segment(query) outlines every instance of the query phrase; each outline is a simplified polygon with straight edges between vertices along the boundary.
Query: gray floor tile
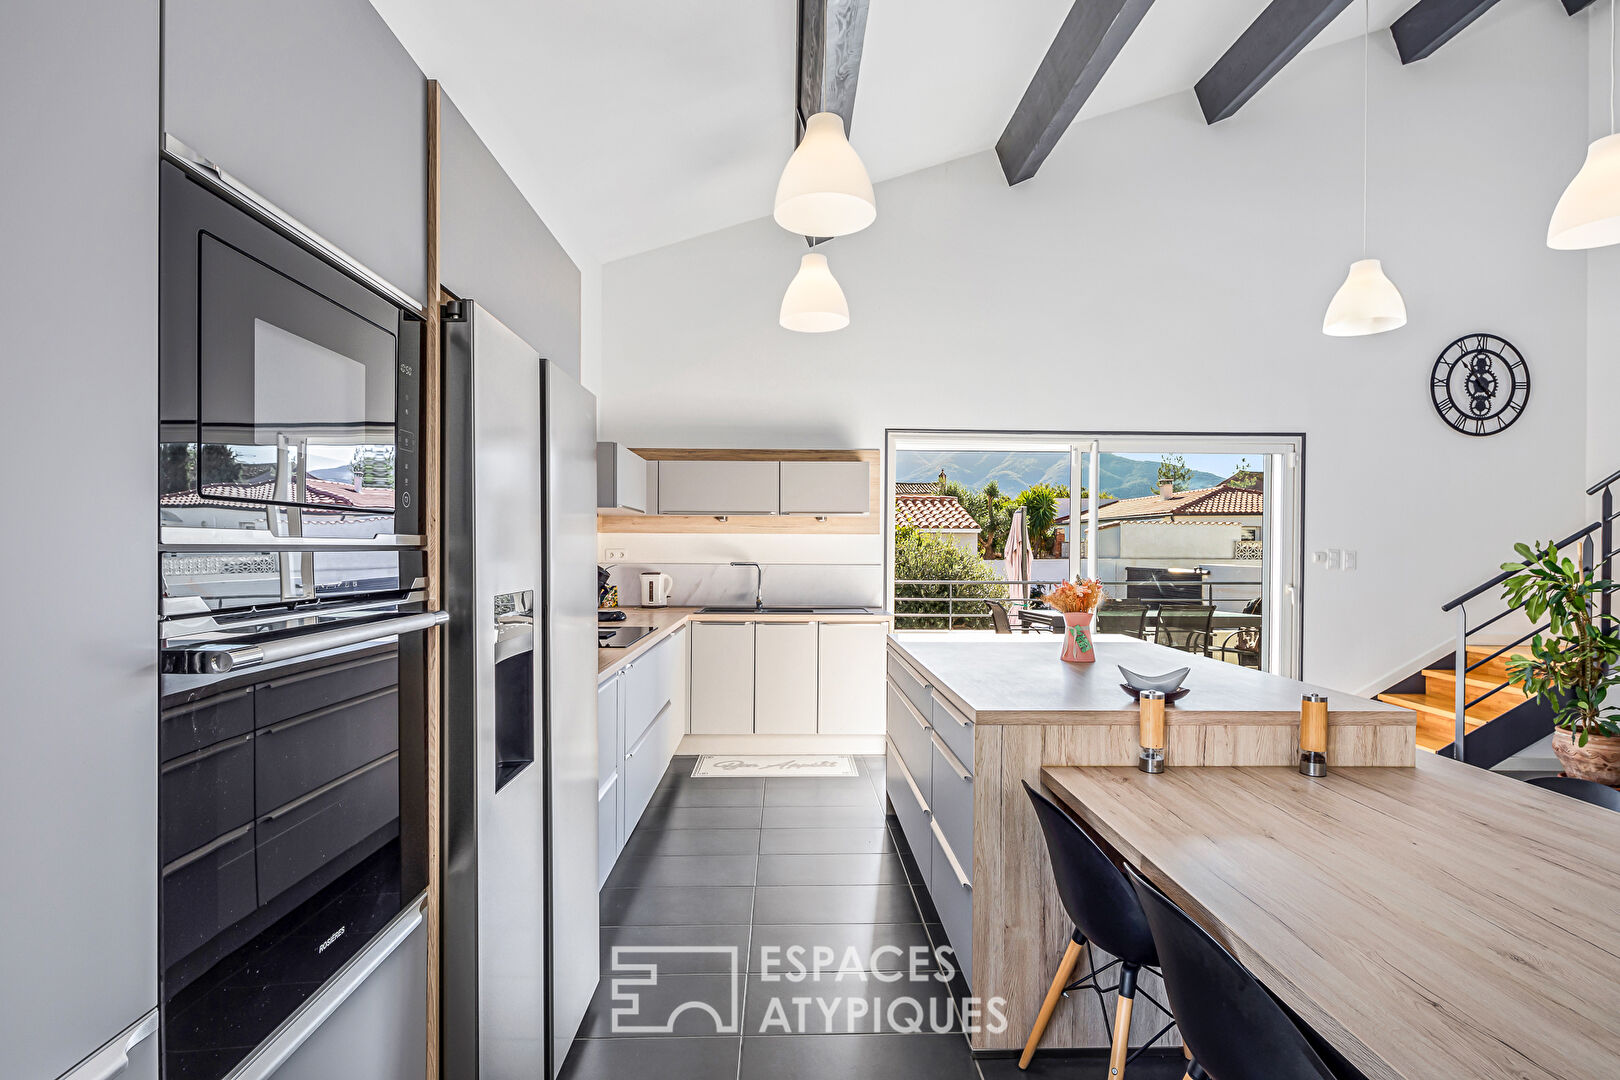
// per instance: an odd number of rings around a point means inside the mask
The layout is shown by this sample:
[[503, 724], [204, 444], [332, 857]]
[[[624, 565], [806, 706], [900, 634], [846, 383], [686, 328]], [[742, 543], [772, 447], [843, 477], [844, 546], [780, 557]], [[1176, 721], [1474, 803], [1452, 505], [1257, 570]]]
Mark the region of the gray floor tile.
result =
[[757, 883], [763, 885], [907, 884], [910, 880], [898, 855], [892, 852], [876, 853], [773, 854], [759, 856]]
[[755, 884], [758, 856], [754, 854], [700, 855], [621, 856], [606, 883], [606, 888], [636, 888], [646, 886], [730, 886], [751, 885]]
[[893, 841], [886, 829], [878, 825], [858, 828], [805, 828], [765, 829], [760, 834], [760, 852], [768, 854], [839, 853], [885, 852], [895, 850]]
[[729, 1080], [737, 1073], [741, 1039], [733, 1036], [702, 1038], [643, 1038], [577, 1039], [561, 1071], [561, 1080], [623, 1080], [627, 1077], [657, 1076], [661, 1080]]
[[754, 786], [715, 786], [703, 781], [694, 781], [687, 783], [670, 785], [657, 789], [649, 802], [648, 810], [681, 806], [718, 807], [758, 807], [763, 804], [764, 794], [762, 787]]
[[616, 970], [613, 949], [620, 948], [623, 963], [656, 963], [660, 972], [672, 974], [723, 974], [745, 969], [752, 928], [745, 924], [709, 926], [603, 926], [601, 934], [601, 977], [606, 978]]
[[960, 1035], [881, 1035], [757, 1036], [743, 1038], [740, 1080], [827, 1080], [831, 1077], [882, 1078], [886, 1080], [979, 1080], [966, 1038]]
[[762, 827], [769, 829], [802, 828], [825, 828], [881, 826], [885, 817], [879, 804], [873, 799], [857, 805], [805, 806], [765, 806], [763, 813]]
[[667, 855], [749, 854], [759, 851], [761, 834], [756, 830], [732, 829], [649, 829], [638, 826], [627, 842], [621, 858], [638, 856]]
[[751, 921], [753, 889], [746, 887], [645, 887], [633, 889], [604, 889], [599, 900], [602, 925], [658, 925], [665, 926], [737, 924]]
[[[1042, 1049], [1035, 1056], [1027, 1070], [1019, 1070], [1016, 1056], [977, 1059], [983, 1080], [1108, 1080], [1107, 1049], [1074, 1050]], [[1127, 1080], [1182, 1080], [1186, 1072], [1186, 1063], [1179, 1050], [1156, 1048], [1131, 1062], [1125, 1073]]]
[[843, 886], [800, 886], [760, 887], [756, 889], [752, 922], [759, 924], [830, 923], [879, 923], [923, 921], [909, 887], [892, 885], [847, 885]]
[[758, 807], [673, 806], [665, 808], [651, 808], [642, 817], [637, 829], [757, 829], [761, 827], [762, 810]]
[[765, 806], [829, 806], [854, 805], [869, 807], [876, 803], [870, 778], [862, 776], [851, 778], [769, 778], [765, 783]]
[[658, 785], [658, 789], [750, 790], [762, 793], [764, 789], [765, 777], [726, 777], [696, 778], [689, 776], [689, 769], [684, 772], [667, 772]]
[[961, 1017], [945, 983], [927, 973], [914, 978], [908, 973], [833, 973], [795, 980], [771, 975], [750, 975], [748, 981], [744, 1037], [826, 1034], [943, 1034], [962, 1031]]
[[689, 1037], [734, 1034], [743, 1003], [740, 982], [729, 975], [669, 975], [661, 973], [656, 978], [639, 976], [607, 977], [600, 982], [580, 1028], [584, 1037], [593, 1039], [631, 1037], [664, 1034]]
[[865, 923], [861, 924], [814, 924], [756, 925], [752, 930], [748, 970], [756, 973], [813, 970], [846, 965], [885, 972], [933, 969], [936, 965], [932, 942], [922, 923]]

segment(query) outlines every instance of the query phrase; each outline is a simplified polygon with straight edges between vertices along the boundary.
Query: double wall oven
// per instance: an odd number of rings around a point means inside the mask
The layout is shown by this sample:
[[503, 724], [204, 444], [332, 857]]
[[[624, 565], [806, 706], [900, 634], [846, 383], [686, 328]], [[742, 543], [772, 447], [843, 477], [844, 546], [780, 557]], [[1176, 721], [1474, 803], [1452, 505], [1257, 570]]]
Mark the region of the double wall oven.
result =
[[426, 608], [421, 480], [422, 326], [419, 318], [208, 179], [166, 159], [162, 167], [160, 517], [160, 942], [163, 1070], [167, 1080], [215, 1080], [267, 1071], [258, 1061], [383, 941], [414, 925], [427, 883], [426, 752], [426, 632], [445, 617]]

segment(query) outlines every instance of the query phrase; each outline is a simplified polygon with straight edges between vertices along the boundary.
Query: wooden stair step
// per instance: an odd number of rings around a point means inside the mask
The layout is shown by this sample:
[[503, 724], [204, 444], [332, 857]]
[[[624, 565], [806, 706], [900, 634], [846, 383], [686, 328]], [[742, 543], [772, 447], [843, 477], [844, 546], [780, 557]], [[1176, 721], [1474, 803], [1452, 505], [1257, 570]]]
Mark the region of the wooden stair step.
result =
[[1481, 664], [1469, 673], [1470, 677], [1490, 678], [1498, 682], [1505, 681], [1507, 677], [1506, 660], [1512, 656], [1531, 657], [1530, 647], [1527, 643], [1512, 648], [1505, 654], [1480, 664], [1479, 663], [1503, 648], [1502, 644], [1468, 645], [1466, 652], [1469, 665]]
[[[1451, 693], [1409, 694], [1378, 694], [1378, 700], [1412, 710], [1416, 715], [1416, 740], [1420, 748], [1433, 751], [1449, 745], [1455, 740], [1455, 702]], [[1467, 731], [1474, 731], [1507, 709], [1498, 707], [1493, 710], [1486, 708], [1494, 702], [1494, 698], [1482, 704], [1466, 716]], [[1518, 702], [1508, 702], [1509, 707]]]
[[[1518, 686], [1508, 685], [1505, 677], [1499, 678], [1484, 677], [1477, 671], [1465, 677], [1468, 700], [1473, 700], [1488, 691], [1496, 691], [1487, 701], [1510, 700], [1519, 703], [1529, 700], [1529, 696]], [[1456, 679], [1455, 672], [1449, 669], [1427, 669], [1422, 672], [1427, 684], [1427, 690], [1431, 692], [1439, 691], [1449, 697], [1454, 697]]]

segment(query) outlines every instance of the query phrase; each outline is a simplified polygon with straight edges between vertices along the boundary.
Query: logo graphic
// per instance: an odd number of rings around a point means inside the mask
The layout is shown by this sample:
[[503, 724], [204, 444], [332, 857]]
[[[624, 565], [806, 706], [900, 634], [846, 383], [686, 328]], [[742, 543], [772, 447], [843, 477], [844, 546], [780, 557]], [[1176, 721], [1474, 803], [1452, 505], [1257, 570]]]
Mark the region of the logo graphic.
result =
[[[685, 1013], [706, 1014], [714, 1024], [712, 1032], [705, 1026], [701, 1034], [741, 1034], [742, 973], [739, 950], [736, 946], [700, 946], [646, 945], [642, 946], [616, 946], [612, 949], [611, 1024], [613, 1033], [622, 1035], [675, 1034], [677, 1023]], [[643, 1003], [644, 992], [659, 986], [659, 964], [656, 958], [671, 956], [723, 956], [729, 960], [729, 993], [724, 1001], [686, 1000], [665, 1007], [656, 1015], [648, 1011], [653, 1005]], [[639, 963], [633, 959], [639, 955], [651, 958]]]

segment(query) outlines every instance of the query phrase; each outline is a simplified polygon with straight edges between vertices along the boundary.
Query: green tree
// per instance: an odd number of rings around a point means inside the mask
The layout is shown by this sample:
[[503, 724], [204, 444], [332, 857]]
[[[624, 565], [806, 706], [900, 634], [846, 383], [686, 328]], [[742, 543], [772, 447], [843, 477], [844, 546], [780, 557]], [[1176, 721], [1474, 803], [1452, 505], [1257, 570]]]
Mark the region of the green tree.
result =
[[1174, 491], [1186, 491], [1192, 479], [1192, 470], [1187, 466], [1183, 455], [1162, 455], [1158, 471], [1158, 480], [1161, 484], [1166, 481], [1172, 482]]
[[1227, 482], [1228, 486], [1239, 489], [1250, 490], [1258, 488], [1262, 481], [1262, 473], [1252, 468], [1244, 456], [1240, 461], [1235, 471]]
[[[895, 605], [897, 629], [989, 628], [989, 607], [983, 600], [1006, 597], [1006, 586], [994, 580], [995, 574], [983, 560], [951, 543], [904, 525], [895, 532]], [[959, 584], [902, 584], [908, 581], [947, 582]]]
[[1022, 492], [1014, 502], [1015, 506], [1023, 507], [1033, 552], [1048, 552], [1052, 546], [1053, 532], [1057, 516], [1057, 497], [1052, 488], [1045, 485], [1037, 485]]

